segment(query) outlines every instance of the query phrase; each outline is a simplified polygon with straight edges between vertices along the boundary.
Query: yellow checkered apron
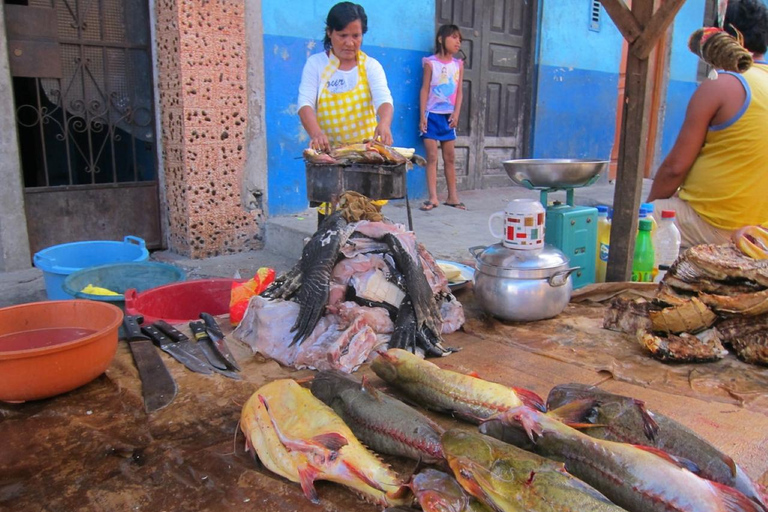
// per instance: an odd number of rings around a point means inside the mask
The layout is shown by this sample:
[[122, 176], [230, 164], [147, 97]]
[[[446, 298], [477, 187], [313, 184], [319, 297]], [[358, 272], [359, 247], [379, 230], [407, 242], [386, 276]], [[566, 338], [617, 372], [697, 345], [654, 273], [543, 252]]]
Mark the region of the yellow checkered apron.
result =
[[367, 57], [363, 52], [358, 52], [358, 79], [355, 88], [347, 92], [341, 93], [330, 93], [327, 89], [327, 83], [339, 67], [340, 61], [332, 52], [329, 57], [329, 63], [323, 71], [321, 77], [322, 88], [318, 99], [317, 116], [320, 127], [328, 138], [331, 144], [354, 143], [373, 138], [377, 122], [373, 102], [369, 89], [365, 64]]
[[[365, 64], [367, 58], [366, 54], [360, 51], [357, 58], [358, 66], [358, 78], [356, 86], [352, 90], [342, 93], [332, 93], [327, 90], [327, 84], [340, 65], [339, 59], [331, 52], [329, 56], [329, 63], [321, 74], [321, 81], [323, 85], [318, 98], [317, 119], [320, 127], [328, 138], [331, 144], [354, 143], [373, 138], [377, 124], [375, 109], [369, 89]], [[323, 203], [319, 208], [320, 212], [324, 214], [330, 213], [330, 205]], [[373, 202], [380, 205], [386, 204], [387, 200]]]

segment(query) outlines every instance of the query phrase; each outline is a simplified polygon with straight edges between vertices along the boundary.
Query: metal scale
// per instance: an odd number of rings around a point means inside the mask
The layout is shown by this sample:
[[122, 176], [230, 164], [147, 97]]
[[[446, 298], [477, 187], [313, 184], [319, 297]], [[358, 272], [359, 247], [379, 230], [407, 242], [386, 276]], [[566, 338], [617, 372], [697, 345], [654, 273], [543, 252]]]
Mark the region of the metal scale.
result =
[[[598, 179], [601, 172], [608, 167], [608, 162], [589, 160], [569, 160], [559, 159], [545, 160], [534, 159], [530, 160], [516, 160], [504, 162], [505, 170], [515, 183], [531, 190], [539, 190], [540, 200], [546, 211], [545, 232], [545, 243], [558, 248], [569, 258], [571, 266], [577, 266], [581, 269], [572, 274], [573, 287], [578, 288], [595, 282], [596, 249], [597, 241], [597, 208], [574, 205], [574, 189], [592, 186]], [[549, 204], [548, 196], [551, 192], [566, 191], [566, 203], [556, 200]]]

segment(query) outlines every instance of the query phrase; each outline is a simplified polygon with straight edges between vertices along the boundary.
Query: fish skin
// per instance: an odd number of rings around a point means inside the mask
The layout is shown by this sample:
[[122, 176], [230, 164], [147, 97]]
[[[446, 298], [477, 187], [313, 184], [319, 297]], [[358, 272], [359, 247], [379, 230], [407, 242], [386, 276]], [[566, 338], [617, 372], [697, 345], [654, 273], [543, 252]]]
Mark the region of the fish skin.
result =
[[592, 486], [618, 505], [630, 512], [764, 512], [762, 506], [731, 487], [704, 479], [678, 465], [671, 456], [657, 449], [593, 438], [565, 424], [551, 416], [527, 407], [520, 407], [504, 413], [501, 418], [511, 426], [521, 426], [535, 444], [536, 453], [551, 458], [564, 461], [566, 470]]
[[432, 464], [443, 460], [442, 447], [440, 443], [440, 437], [444, 430], [417, 410], [382, 392], [377, 390], [364, 379], [362, 383], [350, 376], [339, 371], [321, 371], [314, 378], [311, 385], [311, 391], [319, 399], [329, 406], [343, 419], [359, 440], [374, 451], [413, 459]]
[[452, 470], [462, 487], [495, 512], [623, 512], [622, 508], [614, 504], [592, 487], [565, 471], [563, 464], [520, 449], [482, 434], [449, 429], [442, 437], [443, 447]]
[[387, 382], [396, 386], [412, 398], [431, 410], [452, 413], [473, 423], [479, 423], [483, 420], [493, 417], [506, 410], [522, 405], [528, 405], [544, 410], [543, 400], [531, 391], [519, 388], [513, 388], [441, 368], [407, 351], [399, 349], [390, 349], [386, 352], [380, 354], [373, 360], [371, 367], [378, 376]]
[[584, 399], [595, 399], [599, 401], [599, 405], [593, 409], [596, 414], [588, 421], [602, 426], [586, 428], [582, 431], [590, 436], [601, 439], [654, 447], [693, 462], [699, 469], [698, 474], [703, 477], [735, 488], [764, 507], [768, 507], [765, 496], [758, 487], [732, 459], [685, 426], [664, 415], [648, 411], [642, 401], [608, 392], [593, 386], [571, 383], [556, 386], [551, 390], [547, 399], [548, 409], [556, 409]]
[[300, 483], [306, 497], [315, 503], [320, 502], [313, 484], [317, 480], [327, 480], [350, 487], [365, 499], [383, 507], [403, 505], [411, 501], [410, 492], [400, 477], [363, 446], [333, 410], [314, 397], [308, 389], [303, 388], [293, 379], [281, 379], [269, 383], [258, 389], [243, 406], [240, 423], [240, 427], [246, 438], [246, 449], [252, 449], [267, 469], [291, 481]]
[[491, 512], [491, 510], [465, 491], [453, 476], [438, 470], [428, 468], [423, 470], [412, 478], [410, 486], [419, 504], [424, 512]]

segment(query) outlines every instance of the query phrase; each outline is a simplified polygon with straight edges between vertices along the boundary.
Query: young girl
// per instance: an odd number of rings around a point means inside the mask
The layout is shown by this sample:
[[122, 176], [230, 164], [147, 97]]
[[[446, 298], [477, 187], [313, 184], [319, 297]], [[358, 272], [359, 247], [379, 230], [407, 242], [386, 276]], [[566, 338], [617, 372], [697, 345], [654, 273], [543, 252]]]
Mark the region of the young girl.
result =
[[437, 186], [437, 143], [441, 143], [448, 194], [445, 205], [465, 210], [465, 205], [459, 201], [456, 184], [454, 141], [456, 137], [455, 128], [458, 123], [462, 99], [463, 61], [452, 57], [461, 50], [462, 35], [457, 25], [443, 25], [438, 30], [436, 36], [436, 54], [423, 59], [423, 80], [420, 96], [420, 131], [423, 138], [427, 156], [427, 180], [429, 192], [429, 200], [424, 202], [420, 208], [424, 212], [438, 207]]

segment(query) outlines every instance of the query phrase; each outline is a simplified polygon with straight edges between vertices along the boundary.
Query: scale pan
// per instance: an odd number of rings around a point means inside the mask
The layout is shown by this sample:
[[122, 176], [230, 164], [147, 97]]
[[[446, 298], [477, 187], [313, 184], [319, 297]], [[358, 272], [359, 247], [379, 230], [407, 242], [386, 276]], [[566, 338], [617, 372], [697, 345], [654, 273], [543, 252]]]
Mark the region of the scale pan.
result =
[[509, 176], [516, 184], [530, 188], [574, 188], [583, 187], [594, 183], [600, 173], [608, 169], [609, 161], [586, 159], [516, 159], [502, 162], [505, 170]]

